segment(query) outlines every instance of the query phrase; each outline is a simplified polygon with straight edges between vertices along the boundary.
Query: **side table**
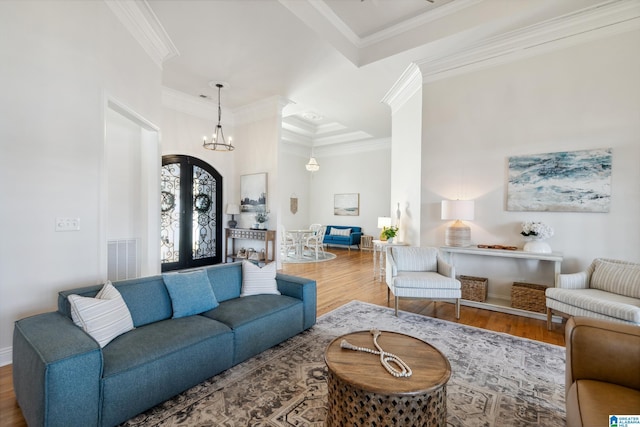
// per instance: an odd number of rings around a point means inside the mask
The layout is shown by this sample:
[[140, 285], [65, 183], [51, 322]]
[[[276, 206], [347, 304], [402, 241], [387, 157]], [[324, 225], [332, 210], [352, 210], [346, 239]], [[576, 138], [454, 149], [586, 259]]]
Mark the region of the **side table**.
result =
[[382, 281], [382, 277], [385, 269], [385, 262], [386, 248], [393, 246], [408, 246], [408, 244], [400, 242], [394, 243], [388, 243], [388, 241], [377, 240], [373, 240], [373, 274], [374, 280], [378, 275], [378, 281]]
[[370, 331], [361, 331], [340, 336], [331, 342], [325, 352], [325, 360], [328, 370], [328, 408], [326, 422], [326, 427], [349, 426], [414, 426], [418, 427], [446, 425], [446, 386], [451, 374], [450, 363], [440, 351], [426, 342], [408, 335], [392, 332], [383, 331], [378, 340], [379, 345], [387, 352], [397, 355], [414, 371], [410, 378], [397, 378], [389, 374], [381, 364], [379, 356], [340, 348], [340, 344], [343, 339], [356, 346], [375, 349]]

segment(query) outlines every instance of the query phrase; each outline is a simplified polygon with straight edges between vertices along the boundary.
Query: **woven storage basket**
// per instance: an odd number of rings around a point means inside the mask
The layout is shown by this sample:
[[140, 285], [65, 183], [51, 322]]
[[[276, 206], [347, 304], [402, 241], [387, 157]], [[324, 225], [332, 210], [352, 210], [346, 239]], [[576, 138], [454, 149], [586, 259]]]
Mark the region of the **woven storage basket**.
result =
[[528, 283], [514, 282], [514, 283], [511, 289], [511, 307], [536, 312], [544, 313], [546, 310], [546, 301], [545, 294], [546, 286], [542, 285]]
[[478, 277], [468, 276], [460, 275], [459, 279], [461, 283], [462, 298], [468, 300], [482, 302], [486, 301], [487, 293], [488, 278]]

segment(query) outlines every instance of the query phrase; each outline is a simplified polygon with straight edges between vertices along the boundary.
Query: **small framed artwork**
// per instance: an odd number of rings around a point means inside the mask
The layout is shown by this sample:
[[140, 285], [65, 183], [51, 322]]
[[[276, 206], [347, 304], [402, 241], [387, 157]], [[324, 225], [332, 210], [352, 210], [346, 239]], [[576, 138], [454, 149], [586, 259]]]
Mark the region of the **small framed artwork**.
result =
[[359, 216], [359, 193], [348, 193], [344, 194], [334, 194], [334, 215], [345, 216]]
[[240, 180], [240, 209], [241, 213], [250, 212], [266, 211], [267, 203], [267, 173], [258, 173], [256, 174], [241, 175]]

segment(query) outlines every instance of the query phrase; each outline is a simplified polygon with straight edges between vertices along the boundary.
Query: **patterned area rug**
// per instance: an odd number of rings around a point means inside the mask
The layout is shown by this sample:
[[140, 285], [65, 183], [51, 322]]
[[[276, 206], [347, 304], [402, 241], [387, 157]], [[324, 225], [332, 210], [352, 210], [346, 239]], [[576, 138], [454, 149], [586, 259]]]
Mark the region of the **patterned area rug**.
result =
[[331, 260], [337, 257], [335, 254], [327, 252], [318, 254], [318, 259], [315, 258], [315, 254], [305, 254], [302, 258], [290, 257], [284, 257], [282, 261], [284, 263], [307, 263], [322, 262]]
[[392, 309], [354, 301], [321, 317], [313, 328], [247, 361], [220, 374], [123, 424], [131, 426], [323, 426], [326, 413], [326, 369], [323, 359], [325, 348], [333, 338], [346, 333], [374, 328], [405, 333], [423, 339], [436, 347], [446, 355], [452, 367], [452, 375], [447, 387], [447, 426], [467, 426], [545, 426], [552, 427], [565, 425], [564, 390], [565, 348], [404, 312], [396, 319]]

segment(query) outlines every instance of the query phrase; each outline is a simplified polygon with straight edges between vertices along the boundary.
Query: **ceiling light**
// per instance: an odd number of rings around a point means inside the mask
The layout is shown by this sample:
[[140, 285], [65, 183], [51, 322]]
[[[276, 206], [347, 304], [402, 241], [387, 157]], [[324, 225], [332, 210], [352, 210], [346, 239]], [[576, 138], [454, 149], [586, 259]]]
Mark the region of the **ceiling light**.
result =
[[305, 166], [307, 171], [314, 172], [318, 171], [320, 167], [315, 157], [311, 156], [308, 163]]
[[217, 151], [233, 151], [235, 147], [232, 144], [232, 139], [230, 136], [228, 144], [225, 139], [222, 128], [221, 123], [221, 115], [220, 94], [221, 90], [224, 86], [219, 83], [214, 84], [218, 89], [218, 123], [210, 141], [207, 141], [207, 136], [203, 137], [203, 147], [210, 150]]
[[311, 121], [320, 121], [324, 119], [325, 118], [321, 115], [317, 113], [309, 111], [301, 113], [301, 116], [305, 119]]

